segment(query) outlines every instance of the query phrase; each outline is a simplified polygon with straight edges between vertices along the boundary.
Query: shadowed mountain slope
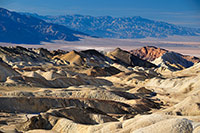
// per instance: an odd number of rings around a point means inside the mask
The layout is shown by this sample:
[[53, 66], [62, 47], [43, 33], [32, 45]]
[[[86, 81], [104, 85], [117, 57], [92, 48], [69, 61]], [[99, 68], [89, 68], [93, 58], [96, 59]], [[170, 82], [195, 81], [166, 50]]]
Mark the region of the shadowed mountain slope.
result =
[[147, 61], [143, 60], [138, 57], [134, 55], [133, 55], [127, 51], [123, 50], [119, 48], [118, 48], [108, 54], [109, 57], [113, 59], [117, 62], [119, 63], [126, 64], [128, 66], [137, 66], [150, 68], [151, 67], [155, 67], [157, 66]]
[[75, 41], [79, 40], [79, 37], [76, 37], [75, 34], [80, 35], [86, 35], [86, 34], [72, 30], [64, 26], [55, 24], [48, 23], [38, 18], [37, 18], [30, 16], [24, 15], [1, 8], [0, 9], [0, 42], [23, 44], [40, 44], [41, 41], [45, 41], [48, 42], [54, 40], [58, 40]]

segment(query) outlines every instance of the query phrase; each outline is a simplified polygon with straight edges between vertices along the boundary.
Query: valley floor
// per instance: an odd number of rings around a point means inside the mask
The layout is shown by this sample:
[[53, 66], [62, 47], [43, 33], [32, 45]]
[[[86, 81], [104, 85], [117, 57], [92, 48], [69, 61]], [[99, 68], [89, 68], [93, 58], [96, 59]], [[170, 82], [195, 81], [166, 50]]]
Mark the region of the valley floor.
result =
[[47, 42], [42, 42], [41, 44], [43, 45], [36, 45], [16, 44], [0, 43], [0, 46], [20, 46], [30, 48], [39, 48], [41, 47], [46, 48], [52, 50], [58, 49], [67, 50], [84, 50], [93, 48], [94, 49], [101, 51], [111, 51], [118, 47], [129, 51], [130, 50], [138, 48], [145, 46], [154, 46], [163, 48], [180, 53], [187, 55], [190, 55], [200, 57], [200, 37], [195, 37], [174, 36], [170, 37], [161, 39], [152, 38], [140, 39], [111, 39], [95, 38], [85, 37], [80, 41], [74, 41], [70, 42], [64, 41], [55, 41], [51, 43]]

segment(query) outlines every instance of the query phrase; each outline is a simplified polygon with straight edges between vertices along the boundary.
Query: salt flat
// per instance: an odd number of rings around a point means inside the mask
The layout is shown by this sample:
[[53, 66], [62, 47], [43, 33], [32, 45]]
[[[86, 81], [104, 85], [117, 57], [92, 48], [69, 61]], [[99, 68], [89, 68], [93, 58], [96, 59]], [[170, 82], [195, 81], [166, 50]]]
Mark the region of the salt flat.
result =
[[34, 45], [18, 44], [0, 43], [0, 46], [15, 46], [17, 45], [29, 48], [33, 48], [33, 47], [37, 48], [42, 47], [46, 48], [50, 50], [56, 49], [69, 50], [84, 50], [93, 48], [94, 49], [102, 51], [109, 51], [113, 50], [118, 47], [122, 48], [123, 49], [130, 50], [142, 47], [143, 46], [155, 46], [163, 48], [170, 50], [188, 55], [192, 55], [200, 57], [200, 38], [198, 37], [189, 37], [177, 36], [173, 36], [171, 37], [160, 39], [156, 38], [136, 39], [107, 39], [99, 38], [83, 37], [85, 38], [80, 40], [82, 41], [73, 41], [71, 42], [59, 40], [53, 41], [52, 43], [46, 42], [42, 42], [41, 45]]

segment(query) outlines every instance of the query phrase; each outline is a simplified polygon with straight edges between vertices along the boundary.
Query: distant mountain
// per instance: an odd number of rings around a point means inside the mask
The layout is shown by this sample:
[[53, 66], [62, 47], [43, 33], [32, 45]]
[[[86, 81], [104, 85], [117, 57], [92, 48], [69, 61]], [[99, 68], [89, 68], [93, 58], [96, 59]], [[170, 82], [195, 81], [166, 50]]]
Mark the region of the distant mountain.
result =
[[200, 29], [188, 28], [183, 27], [163, 22], [150, 20], [140, 17], [121, 17], [117, 18], [109, 16], [104, 16], [98, 17], [79, 15], [54, 16], [42, 16], [35, 14], [28, 14], [44, 20], [47, 22], [49, 22], [63, 25], [75, 30], [78, 30], [85, 33], [95, 36], [106, 38], [120, 38], [127, 39], [140, 38], [153, 37], [160, 38], [174, 35], [187, 36], [199, 36], [200, 34]]
[[0, 8], [0, 42], [14, 43], [21, 44], [19, 43], [30, 44], [38, 44], [42, 41], [44, 41], [48, 42], [52, 40], [58, 40], [75, 41], [79, 40], [79, 37], [75, 36], [75, 34], [83, 35], [87, 35], [86, 34], [72, 30], [66, 27], [61, 25], [48, 23], [38, 18], [33, 17], [29, 15], [24, 15], [14, 12], [12, 12], [2, 8]]

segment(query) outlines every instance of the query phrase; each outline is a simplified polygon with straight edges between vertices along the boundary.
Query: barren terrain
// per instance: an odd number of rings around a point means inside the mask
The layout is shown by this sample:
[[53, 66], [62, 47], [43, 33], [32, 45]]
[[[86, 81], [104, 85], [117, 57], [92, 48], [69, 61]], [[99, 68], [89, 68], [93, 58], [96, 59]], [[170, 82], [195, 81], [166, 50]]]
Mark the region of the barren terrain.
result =
[[[12, 47], [0, 47], [0, 132], [23, 132], [34, 133], [38, 132], [85, 133], [103, 133], [101, 132], [112, 133], [116, 132], [123, 133], [165, 133], [196, 133], [200, 132], [200, 58], [192, 56], [184, 55], [184, 52], [179, 53], [170, 51], [170, 48], [164, 49], [151, 46], [134, 49], [140, 45], [128, 47], [125, 43], [121, 48], [115, 48], [110, 45], [104, 45], [105, 49], [98, 49], [106, 51], [98, 51], [93, 49], [81, 50], [81, 45], [70, 47], [73, 44], [54, 44], [44, 45], [33, 45], [37, 47], [53, 48], [48, 50], [43, 48], [26, 48], [18, 46]], [[87, 45], [91, 48], [100, 48], [100, 44], [95, 46]], [[26, 45], [26, 47], [34, 47], [31, 45]], [[177, 50], [170, 47], [175, 51], [179, 51], [177, 46]], [[56, 50], [59, 48], [63, 50]], [[77, 49], [71, 51], [70, 49]]]

